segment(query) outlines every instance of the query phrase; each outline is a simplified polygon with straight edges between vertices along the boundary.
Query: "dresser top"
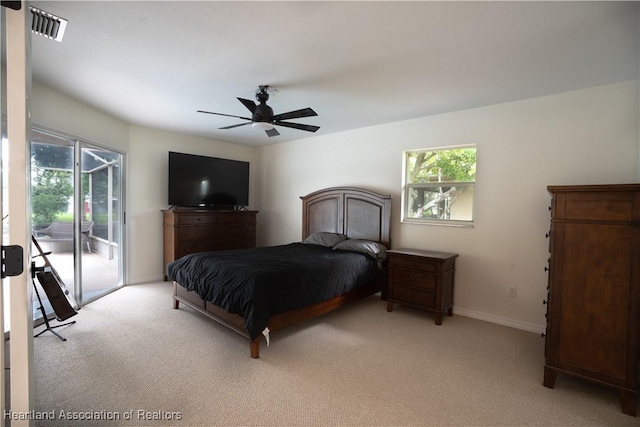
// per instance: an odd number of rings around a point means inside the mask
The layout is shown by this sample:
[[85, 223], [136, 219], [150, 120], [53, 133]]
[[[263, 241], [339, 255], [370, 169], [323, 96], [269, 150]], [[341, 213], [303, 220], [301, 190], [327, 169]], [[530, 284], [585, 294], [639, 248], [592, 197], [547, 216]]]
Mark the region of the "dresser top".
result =
[[445, 259], [454, 258], [458, 256], [458, 254], [452, 253], [443, 252], [427, 250], [416, 249], [406, 248], [399, 248], [397, 249], [388, 250], [386, 254], [398, 254], [418, 256], [439, 259]]
[[215, 208], [193, 207], [172, 207], [168, 209], [162, 209], [161, 212], [165, 213], [174, 214], [172, 213], [181, 214], [243, 214], [253, 214], [258, 213], [258, 211], [245, 209], [242, 210], [238, 209], [219, 209]]
[[611, 184], [589, 185], [568, 185], [564, 186], [560, 185], [558, 186], [552, 185], [547, 187], [548, 193], [565, 192], [610, 192], [631, 191], [635, 192], [640, 191], [640, 184], [636, 183], [629, 183], [627, 184]]

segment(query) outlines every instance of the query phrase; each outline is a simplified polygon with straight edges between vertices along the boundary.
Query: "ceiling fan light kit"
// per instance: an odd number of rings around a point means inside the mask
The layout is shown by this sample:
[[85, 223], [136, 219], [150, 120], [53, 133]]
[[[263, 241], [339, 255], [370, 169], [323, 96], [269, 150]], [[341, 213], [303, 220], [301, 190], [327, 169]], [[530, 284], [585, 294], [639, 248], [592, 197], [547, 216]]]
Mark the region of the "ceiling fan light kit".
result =
[[272, 123], [266, 122], [256, 121], [258, 122], [253, 122], [251, 125], [252, 127], [261, 129], [267, 131], [265, 130], [270, 130], [274, 128], [274, 126]]
[[319, 128], [319, 126], [296, 123], [284, 121], [285, 120], [307, 117], [317, 116], [317, 114], [312, 108], [306, 108], [285, 113], [274, 115], [271, 107], [266, 104], [269, 97], [269, 85], [261, 85], [256, 92], [256, 99], [259, 104], [247, 99], [241, 98], [237, 98], [252, 114], [252, 118], [200, 110], [196, 112], [238, 118], [249, 122], [222, 127], [218, 129], [231, 129], [237, 127], [246, 125], [250, 123], [254, 127], [265, 130], [268, 137], [272, 137], [280, 135], [274, 126], [281, 126], [311, 132], [316, 132]]

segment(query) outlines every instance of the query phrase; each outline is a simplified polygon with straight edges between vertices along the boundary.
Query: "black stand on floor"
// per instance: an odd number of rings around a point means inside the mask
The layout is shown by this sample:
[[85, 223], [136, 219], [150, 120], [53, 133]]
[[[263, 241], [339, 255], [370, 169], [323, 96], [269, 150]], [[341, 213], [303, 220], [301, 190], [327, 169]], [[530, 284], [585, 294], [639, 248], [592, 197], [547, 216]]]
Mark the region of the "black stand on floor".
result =
[[58, 320], [63, 321], [77, 314], [75, 300], [69, 296], [69, 292], [61, 279], [46, 256], [51, 252], [44, 253], [39, 244], [34, 236], [32, 236], [32, 241], [39, 253], [31, 258], [42, 257], [45, 263], [45, 266], [36, 267], [33, 258], [31, 264], [32, 268], [31, 272], [33, 285], [36, 293], [39, 304], [39, 309], [43, 317], [46, 327], [45, 329], [34, 336], [36, 338], [48, 330], [63, 341], [67, 340], [52, 329], [76, 323], [73, 321], [55, 326], [51, 326], [47, 317], [35, 280], [36, 276], [45, 292]]
[[73, 321], [54, 326], [50, 326], [50, 324], [45, 310], [38, 290], [34, 280], [33, 284], [39, 304], [39, 309], [43, 317], [46, 327], [45, 329], [35, 335], [34, 334], [34, 338], [39, 336], [48, 331], [56, 336], [63, 341], [66, 341], [66, 339], [55, 331], [53, 329], [72, 324], [76, 323], [76, 320]]

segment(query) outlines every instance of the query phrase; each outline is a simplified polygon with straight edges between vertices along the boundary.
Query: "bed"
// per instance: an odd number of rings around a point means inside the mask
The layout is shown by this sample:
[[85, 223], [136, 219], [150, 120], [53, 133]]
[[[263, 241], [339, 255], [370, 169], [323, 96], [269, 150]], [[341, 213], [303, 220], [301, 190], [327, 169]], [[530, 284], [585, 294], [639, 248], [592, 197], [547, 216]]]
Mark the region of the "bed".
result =
[[300, 242], [260, 248], [190, 254], [167, 265], [168, 278], [173, 281], [173, 308], [178, 309], [181, 303], [228, 327], [249, 339], [251, 357], [258, 359], [260, 342], [264, 338], [269, 343], [270, 333], [335, 310], [360, 299], [384, 290], [386, 280], [385, 249], [390, 247], [391, 196], [378, 194], [369, 190], [351, 187], [333, 187], [302, 196], [302, 238]]

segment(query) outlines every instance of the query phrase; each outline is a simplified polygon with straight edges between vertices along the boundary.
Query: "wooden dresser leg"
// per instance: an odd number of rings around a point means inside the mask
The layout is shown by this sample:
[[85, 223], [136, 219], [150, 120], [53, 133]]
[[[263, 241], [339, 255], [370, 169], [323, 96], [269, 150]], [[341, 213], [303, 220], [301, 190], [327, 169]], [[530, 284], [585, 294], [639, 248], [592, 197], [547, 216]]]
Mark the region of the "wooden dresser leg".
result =
[[387, 310], [388, 312], [392, 312], [393, 308], [393, 304], [395, 303], [391, 302], [387, 302]]
[[624, 414], [636, 417], [637, 399], [637, 394], [632, 392], [622, 391], [621, 390], [620, 395], [622, 410]]
[[442, 312], [434, 312], [434, 321], [436, 325], [442, 325]]
[[554, 387], [557, 376], [557, 371], [545, 367], [544, 370], [544, 377], [543, 384], [545, 387], [552, 388]]
[[255, 339], [250, 341], [250, 349], [251, 357], [255, 359], [259, 359], [259, 354], [260, 336]]
[[173, 307], [174, 309], [178, 309], [179, 307], [179, 301], [176, 299], [174, 299], [173, 302]]

